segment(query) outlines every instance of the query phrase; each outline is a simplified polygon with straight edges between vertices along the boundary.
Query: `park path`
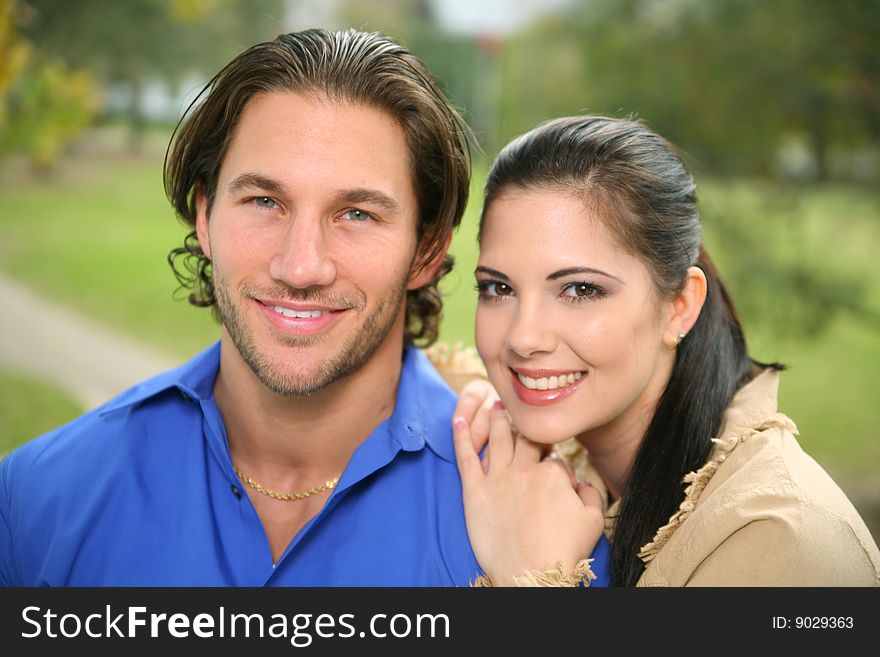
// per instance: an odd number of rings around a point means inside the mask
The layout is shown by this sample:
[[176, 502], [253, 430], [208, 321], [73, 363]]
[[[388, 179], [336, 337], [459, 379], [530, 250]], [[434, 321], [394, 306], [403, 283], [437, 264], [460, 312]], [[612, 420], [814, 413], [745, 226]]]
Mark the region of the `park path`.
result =
[[0, 272], [0, 367], [28, 374], [58, 385], [88, 409], [94, 408], [134, 384], [177, 364], [177, 359], [40, 296], [22, 284]]

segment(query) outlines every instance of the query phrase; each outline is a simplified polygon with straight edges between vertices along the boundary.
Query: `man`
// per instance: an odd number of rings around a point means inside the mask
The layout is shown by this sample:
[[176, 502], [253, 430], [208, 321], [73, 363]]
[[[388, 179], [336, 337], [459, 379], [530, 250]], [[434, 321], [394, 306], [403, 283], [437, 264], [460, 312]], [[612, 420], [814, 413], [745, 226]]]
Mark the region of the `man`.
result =
[[213, 79], [178, 130], [166, 161], [166, 190], [179, 216], [195, 230], [168, 257], [195, 305], [212, 306], [223, 324], [220, 341], [181, 367], [140, 384], [91, 413], [20, 448], [0, 463], [0, 583], [7, 585], [286, 585], [468, 585], [479, 573], [466, 533], [449, 423], [456, 399], [413, 343], [435, 339], [440, 305], [436, 282], [450, 267], [445, 252], [466, 204], [469, 179], [468, 131], [420, 61], [394, 42], [376, 34], [311, 30], [282, 36], [241, 53]]

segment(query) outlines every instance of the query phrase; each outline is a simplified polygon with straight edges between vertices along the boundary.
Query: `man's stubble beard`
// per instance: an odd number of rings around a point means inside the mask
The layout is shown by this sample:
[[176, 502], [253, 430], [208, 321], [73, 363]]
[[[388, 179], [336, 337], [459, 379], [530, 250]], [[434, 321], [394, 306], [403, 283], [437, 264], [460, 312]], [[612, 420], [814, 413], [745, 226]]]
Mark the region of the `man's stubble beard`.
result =
[[[390, 332], [402, 309], [408, 275], [404, 276], [380, 301], [377, 307], [364, 321], [362, 326], [352, 334], [338, 350], [318, 364], [313, 371], [300, 374], [286, 373], [260, 351], [243, 315], [233, 301], [223, 278], [214, 266], [212, 276], [217, 307], [221, 320], [235, 345], [244, 360], [263, 384], [278, 395], [290, 397], [305, 397], [322, 390], [334, 382], [361, 368], [378, 349]], [[321, 342], [328, 339], [323, 335], [295, 337], [274, 335], [274, 339], [290, 347], [307, 348], [313, 346], [319, 348]], [[286, 294], [266, 296], [295, 298], [300, 301], [324, 299], [320, 293], [311, 294], [306, 290], [292, 290]], [[363, 309], [365, 303], [358, 301], [351, 301], [352, 312]], [[240, 291], [242, 299], [248, 299], [247, 287], [243, 286]]]

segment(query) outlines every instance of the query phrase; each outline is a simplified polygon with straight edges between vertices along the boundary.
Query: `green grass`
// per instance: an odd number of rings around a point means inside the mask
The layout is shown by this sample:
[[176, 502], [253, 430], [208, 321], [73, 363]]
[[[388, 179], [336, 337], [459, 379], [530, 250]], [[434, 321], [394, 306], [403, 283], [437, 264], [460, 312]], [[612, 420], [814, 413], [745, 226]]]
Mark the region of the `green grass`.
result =
[[782, 377], [780, 388], [780, 409], [795, 419], [800, 431], [800, 442], [816, 459], [845, 476], [859, 473], [876, 474], [880, 460], [880, 441], [877, 436], [880, 425], [880, 407], [876, 385], [877, 365], [880, 361], [880, 337], [877, 332], [847, 321], [838, 321], [820, 339], [810, 343], [790, 346], [782, 359], [790, 368]]
[[84, 409], [64, 392], [39, 380], [17, 373], [0, 370], [0, 456], [26, 441], [44, 433], [55, 427], [68, 422], [82, 413]]
[[[702, 208], [706, 226], [704, 239], [722, 274], [728, 279], [734, 299], [742, 299], [744, 291], [751, 295], [740, 305], [751, 351], [756, 358], [788, 364], [780, 385], [780, 408], [798, 423], [801, 444], [826, 467], [844, 479], [876, 474], [880, 458], [880, 407], [874, 382], [880, 358], [880, 322], [848, 312], [824, 291], [808, 287], [779, 289], [762, 261], [794, 263], [801, 261], [817, 265], [819, 285], [835, 280], [832, 292], [845, 298], [858, 298], [862, 289], [864, 302], [874, 314], [880, 307], [880, 268], [876, 264], [876, 246], [880, 241], [880, 194], [870, 188], [836, 184], [805, 188], [760, 181], [711, 181], [701, 184]], [[743, 252], [729, 246], [712, 218], [726, 215], [739, 218], [742, 228], [761, 237], [762, 254], [742, 268]], [[813, 336], [800, 333], [798, 323], [815, 320], [828, 323], [826, 329]], [[805, 314], [796, 310], [811, 302], [812, 310]]]
[[482, 185], [487, 170], [479, 162], [475, 168], [469, 203], [461, 224], [454, 236], [449, 250], [455, 259], [455, 267], [441, 282], [440, 289], [444, 296], [444, 312], [441, 324], [440, 340], [452, 343], [460, 342], [467, 345], [474, 344], [474, 326], [476, 293], [474, 289], [475, 280], [473, 274], [478, 259], [477, 232], [482, 195]]
[[[0, 268], [41, 292], [124, 331], [181, 355], [190, 353], [216, 338], [218, 331], [208, 312], [192, 308], [184, 301], [172, 301], [177, 282], [164, 258], [171, 248], [181, 244], [186, 232], [171, 210], [162, 190], [161, 160], [106, 157], [99, 160], [79, 160], [65, 164], [57, 179], [47, 184], [7, 171], [7, 179], [0, 187]], [[9, 178], [24, 177], [24, 182], [10, 183]]]
[[[7, 168], [0, 184], [0, 267], [43, 293], [178, 356], [186, 356], [217, 337], [218, 329], [208, 312], [171, 299], [176, 283], [164, 258], [169, 249], [180, 243], [186, 231], [179, 225], [165, 200], [161, 184], [161, 158], [102, 157], [94, 160], [80, 159], [67, 163], [55, 181], [38, 182]], [[873, 380], [880, 357], [880, 331], [842, 312], [835, 315], [824, 332], [811, 339], [777, 329], [754, 311], [744, 316], [753, 352], [760, 358], [787, 362], [792, 369], [782, 377], [781, 408], [798, 422], [804, 446], [833, 471], [858, 477], [875, 473], [880, 462], [880, 417]], [[801, 258], [822, 263], [822, 270], [835, 275], [857, 275], [875, 308], [880, 306], [880, 272], [873, 252], [880, 240], [880, 201], [876, 192], [843, 186], [795, 188], [750, 181], [707, 181], [700, 185], [707, 225], [705, 240], [724, 276], [736, 271], [743, 256], [712, 226], [712, 218], [723, 213], [743, 220], [743, 229], [762, 235], [771, 257], [787, 260]], [[475, 297], [472, 274], [477, 255], [475, 236], [484, 167], [479, 165], [468, 213], [451, 245], [458, 265], [441, 286], [447, 296], [441, 339], [472, 344]], [[737, 299], [743, 290], [765, 302], [754, 308], [784, 308], [797, 305], [791, 291], [775, 289], [770, 278], [765, 286], [760, 267], [728, 280]], [[796, 243], [788, 237], [793, 226], [804, 226]]]

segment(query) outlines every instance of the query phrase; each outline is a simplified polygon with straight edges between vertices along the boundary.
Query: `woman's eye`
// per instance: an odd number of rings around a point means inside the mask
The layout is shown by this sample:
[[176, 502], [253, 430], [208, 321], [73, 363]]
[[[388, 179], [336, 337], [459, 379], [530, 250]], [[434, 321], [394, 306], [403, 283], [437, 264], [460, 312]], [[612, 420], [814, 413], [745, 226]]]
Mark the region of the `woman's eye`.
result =
[[365, 211], [356, 208], [352, 208], [347, 210], [342, 215], [352, 221], [359, 222], [364, 222], [369, 220], [373, 217], [371, 214]]
[[573, 283], [565, 286], [562, 291], [562, 296], [572, 300], [579, 300], [594, 299], [604, 295], [604, 291], [599, 287], [586, 283]]
[[490, 297], [503, 297], [513, 295], [513, 289], [507, 284], [499, 282], [486, 281], [484, 282], [478, 282], [477, 289], [481, 296]]

